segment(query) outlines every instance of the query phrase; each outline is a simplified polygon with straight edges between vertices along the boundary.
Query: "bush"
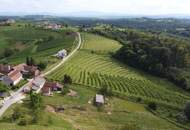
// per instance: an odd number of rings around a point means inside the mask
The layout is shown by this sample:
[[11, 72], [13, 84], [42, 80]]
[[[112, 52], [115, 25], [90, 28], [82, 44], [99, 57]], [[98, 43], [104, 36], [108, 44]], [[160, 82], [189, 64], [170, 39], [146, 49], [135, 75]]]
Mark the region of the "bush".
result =
[[150, 108], [152, 110], [157, 110], [157, 104], [154, 102], [149, 102], [148, 104], [148, 108]]
[[112, 89], [109, 88], [105, 85], [103, 85], [101, 89], [100, 88], [99, 93], [105, 96], [112, 97], [110, 96], [114, 96], [113, 95]]
[[42, 70], [46, 69], [47, 65], [47, 62], [43, 61], [40, 61], [37, 65], [40, 70]]
[[18, 125], [25, 126], [30, 124], [32, 120], [31, 116], [27, 115], [23, 115], [19, 120]]
[[138, 97], [137, 100], [137, 102], [141, 102], [142, 100], [142, 98]]
[[14, 108], [12, 116], [12, 120], [15, 121], [19, 119], [24, 115], [27, 114], [27, 110], [25, 108], [17, 107], [15, 108]]
[[64, 79], [63, 79], [62, 83], [67, 84], [72, 84], [72, 78], [68, 75], [64, 75]]

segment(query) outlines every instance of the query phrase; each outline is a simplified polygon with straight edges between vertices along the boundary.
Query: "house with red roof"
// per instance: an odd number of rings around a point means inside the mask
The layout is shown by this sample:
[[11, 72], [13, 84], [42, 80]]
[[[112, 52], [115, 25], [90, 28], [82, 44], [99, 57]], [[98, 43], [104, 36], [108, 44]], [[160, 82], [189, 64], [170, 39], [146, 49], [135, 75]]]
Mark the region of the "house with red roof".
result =
[[18, 70], [14, 70], [10, 71], [7, 75], [4, 76], [2, 81], [5, 85], [10, 86], [14, 86], [18, 84], [22, 79], [22, 73]]
[[36, 77], [40, 75], [40, 72], [37, 66], [29, 66], [24, 63], [22, 64], [20, 64], [14, 67], [14, 69], [18, 70], [25, 76], [29, 76]]
[[64, 86], [56, 82], [52, 82], [46, 81], [42, 89], [42, 94], [46, 96], [49, 96], [53, 94], [52, 92], [55, 91], [61, 91], [63, 87]]

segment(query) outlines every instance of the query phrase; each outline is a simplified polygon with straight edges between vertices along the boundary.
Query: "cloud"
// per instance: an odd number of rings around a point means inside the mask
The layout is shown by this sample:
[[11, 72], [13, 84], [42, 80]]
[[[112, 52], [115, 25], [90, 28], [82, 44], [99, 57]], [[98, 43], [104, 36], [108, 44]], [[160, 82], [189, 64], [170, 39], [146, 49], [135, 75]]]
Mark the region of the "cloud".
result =
[[190, 4], [190, 0], [0, 0], [0, 12], [44, 12], [59, 13], [59, 14], [67, 12], [86, 11], [107, 12], [119, 13], [126, 14], [190, 14], [190, 10], [189, 6]]

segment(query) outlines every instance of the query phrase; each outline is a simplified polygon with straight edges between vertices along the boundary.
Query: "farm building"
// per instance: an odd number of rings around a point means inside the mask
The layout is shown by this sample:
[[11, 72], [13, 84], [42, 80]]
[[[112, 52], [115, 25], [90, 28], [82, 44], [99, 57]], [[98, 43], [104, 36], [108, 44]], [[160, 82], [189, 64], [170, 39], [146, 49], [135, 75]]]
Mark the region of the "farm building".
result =
[[67, 55], [67, 51], [64, 49], [60, 51], [56, 54], [57, 57], [62, 59], [66, 57]]
[[104, 96], [99, 94], [96, 94], [95, 99], [95, 103], [98, 107], [99, 106], [104, 104]]
[[17, 70], [14, 70], [12, 71], [2, 78], [4, 79], [2, 80], [5, 85], [9, 86], [13, 86], [19, 83], [22, 79], [22, 73], [21, 72]]
[[46, 81], [44, 78], [39, 76], [40, 77], [35, 77], [33, 81], [32, 82], [32, 90], [36, 91], [37, 92], [41, 91], [40, 90], [44, 85]]
[[42, 91], [43, 95], [48, 96], [50, 96], [52, 93], [52, 91], [61, 91], [63, 87], [61, 84], [54, 82], [49, 82], [47, 80], [42, 89]]

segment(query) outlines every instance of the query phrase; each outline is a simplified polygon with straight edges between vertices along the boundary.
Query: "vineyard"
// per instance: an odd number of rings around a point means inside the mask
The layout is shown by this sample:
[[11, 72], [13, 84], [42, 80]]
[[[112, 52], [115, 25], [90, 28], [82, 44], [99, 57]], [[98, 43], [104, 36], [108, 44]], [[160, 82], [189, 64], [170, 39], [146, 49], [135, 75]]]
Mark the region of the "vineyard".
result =
[[[106, 47], [109, 41], [104, 46], [104, 42], [107, 41], [102, 37], [98, 36], [89, 34], [83, 34], [83, 45], [76, 55], [72, 58], [64, 65], [59, 69], [47, 77], [50, 79], [59, 81], [63, 80], [63, 76], [68, 73], [72, 78], [74, 83], [84, 85], [88, 87], [100, 88], [103, 84], [109, 87], [117, 94], [125, 97], [129, 96], [136, 97], [140, 97], [145, 100], [152, 101], [172, 106], [178, 107], [182, 107], [190, 98], [189, 96], [186, 96], [174, 90], [169, 90], [161, 85], [157, 84], [151, 80], [142, 75], [137, 71], [123, 65], [123, 64], [119, 63], [112, 58], [109, 54], [102, 54], [98, 52], [103, 51], [111, 51], [116, 50], [121, 46], [116, 42], [111, 41], [111, 47]], [[97, 46], [91, 41], [98, 41]], [[93, 46], [92, 50], [89, 46]], [[100, 49], [100, 45], [102, 46]], [[94, 45], [87, 45], [92, 44]]]

